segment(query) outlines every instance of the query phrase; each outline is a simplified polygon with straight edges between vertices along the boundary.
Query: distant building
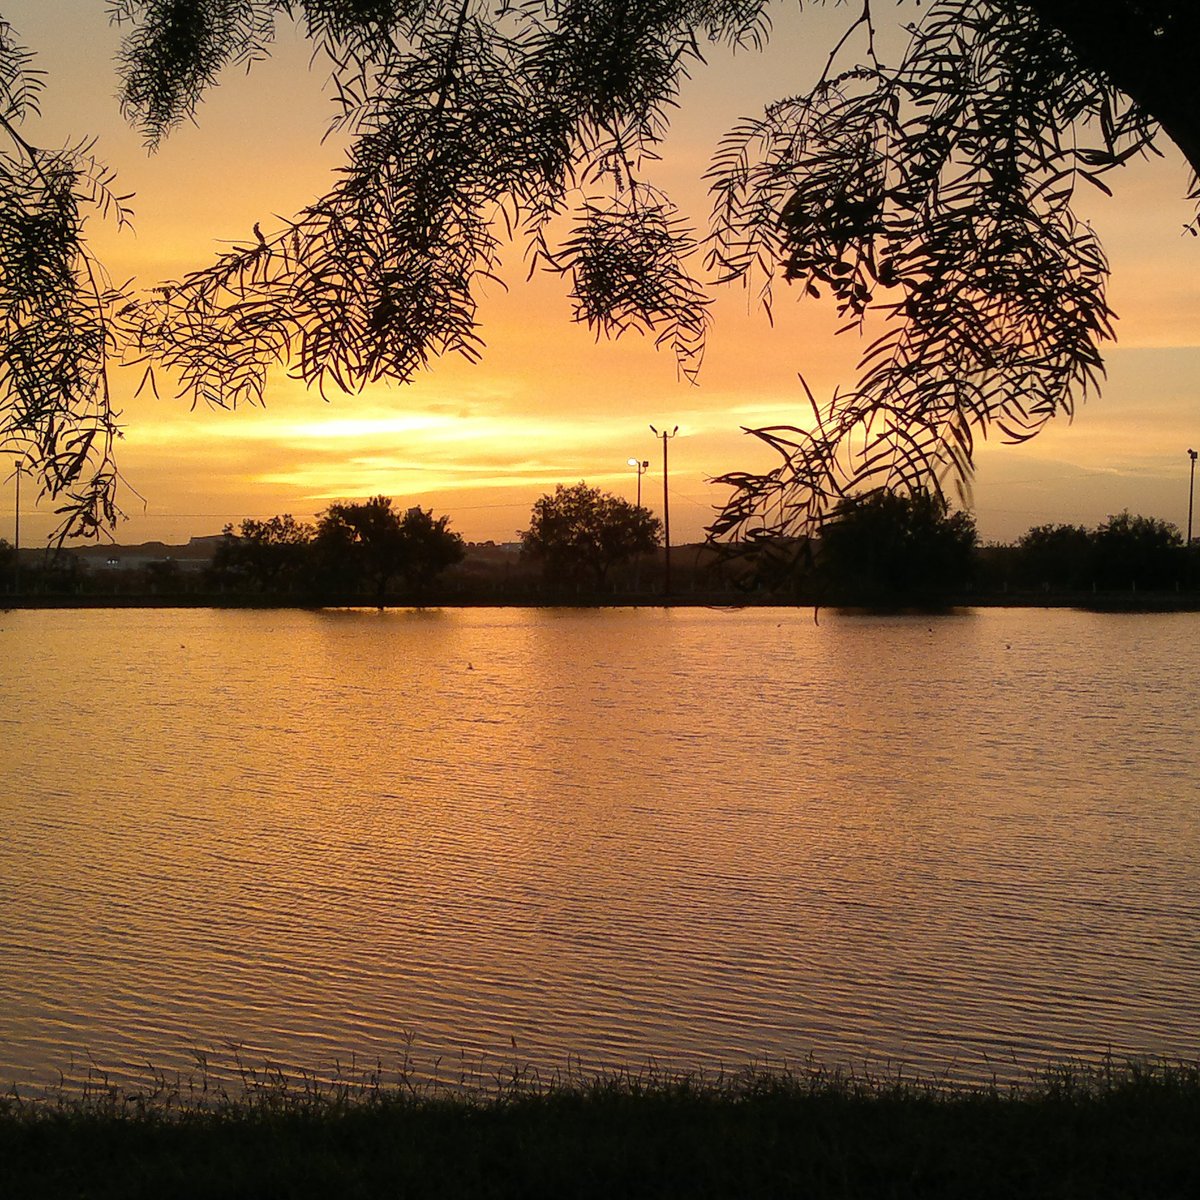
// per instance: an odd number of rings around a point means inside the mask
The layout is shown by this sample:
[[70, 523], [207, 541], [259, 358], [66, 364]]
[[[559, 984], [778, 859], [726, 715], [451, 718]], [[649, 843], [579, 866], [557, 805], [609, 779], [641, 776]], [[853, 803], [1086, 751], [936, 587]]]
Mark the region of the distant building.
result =
[[216, 550], [222, 540], [222, 534], [191, 537], [186, 545], [170, 545], [155, 540], [134, 546], [102, 545], [74, 547], [70, 551], [85, 570], [98, 572], [143, 570], [155, 564], [173, 563], [181, 573], [198, 573], [210, 566]]

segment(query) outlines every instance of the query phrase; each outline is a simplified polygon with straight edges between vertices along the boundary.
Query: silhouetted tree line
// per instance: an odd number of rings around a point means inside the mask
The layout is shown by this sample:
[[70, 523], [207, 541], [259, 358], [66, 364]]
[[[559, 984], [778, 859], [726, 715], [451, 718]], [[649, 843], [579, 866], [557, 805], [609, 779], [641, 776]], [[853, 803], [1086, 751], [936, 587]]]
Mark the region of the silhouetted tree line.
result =
[[1200, 554], [1195, 546], [1187, 547], [1178, 528], [1165, 520], [1123, 512], [1112, 516], [1093, 529], [1067, 524], [1046, 524], [1029, 529], [1011, 550], [1006, 574], [1017, 586], [1045, 591], [1116, 590], [1170, 590], [1200, 585]]
[[906, 495], [880, 491], [844, 497], [813, 538], [764, 539], [753, 545], [754, 565], [742, 578], [751, 590], [765, 582], [777, 594], [791, 593], [797, 600], [827, 604], [899, 607], [964, 603], [1007, 595], [1035, 598], [1090, 593], [1191, 591], [1200, 586], [1200, 547], [1185, 547], [1179, 530], [1167, 521], [1124, 512], [1110, 517], [1096, 528], [1051, 523], [1029, 529], [1013, 546], [980, 546], [974, 521], [969, 514], [951, 511], [943, 497], [923, 490]]
[[[201, 572], [169, 557], [122, 567], [119, 558], [89, 570], [71, 551], [55, 551], [22, 569], [21, 592], [26, 595], [201, 598], [214, 596], [233, 603], [360, 604], [495, 601], [518, 603], [566, 599], [585, 602], [639, 591], [644, 560], [647, 591], [657, 588], [653, 555], [662, 540], [662, 524], [647, 510], [583, 482], [541, 496], [532, 507], [529, 528], [519, 532], [520, 547], [475, 546], [467, 563], [467, 546], [445, 517], [416, 506], [401, 512], [388, 497], [333, 504], [311, 524], [287, 514], [226, 525], [210, 565]], [[17, 578], [9, 565], [11, 550], [0, 540], [0, 589], [14, 592]], [[682, 573], [692, 591], [699, 585], [699, 555], [694, 553]]]
[[[264, 520], [243, 520], [236, 531], [227, 525], [208, 577], [218, 588], [267, 596], [367, 601], [381, 605], [393, 598], [420, 603], [441, 574], [464, 559], [466, 548], [462, 538], [449, 528], [449, 520], [415, 506], [400, 514], [389, 498], [378, 496], [366, 502], [333, 504], [311, 526], [287, 514]], [[603, 593], [609, 586], [613, 570], [655, 549], [661, 541], [662, 524], [645, 509], [582, 482], [540, 497], [533, 506], [529, 528], [520, 533], [523, 561], [539, 569], [543, 587], [551, 591], [571, 590], [576, 594]]]
[[[23, 556], [19, 590], [28, 596], [85, 595], [221, 598], [225, 603], [365, 604], [593, 602], [655, 597], [663, 592], [662, 524], [646, 509], [581, 482], [540, 496], [531, 509], [529, 528], [519, 532], [520, 547], [466, 546], [447, 518], [415, 506], [401, 512], [388, 497], [333, 504], [311, 524], [287, 514], [227, 526], [209, 568], [199, 573], [168, 557], [136, 568], [87, 570], [70, 551]], [[1137, 592], [1200, 592], [1200, 545], [1185, 547], [1179, 529], [1164, 520], [1121, 512], [1092, 529], [1066, 523], [1033, 526], [1015, 544], [980, 546], [973, 519], [931, 492], [898, 495], [883, 491], [845, 497], [814, 538], [755, 542], [753, 566], [728, 545], [676, 547], [674, 597], [709, 602], [807, 603], [895, 608], [967, 604], [1006, 597], [1015, 602], [1103, 594], [1116, 599]], [[0, 592], [16, 591], [15, 554], [0, 538]]]
[[342, 602], [366, 601], [381, 605], [393, 597], [420, 603], [439, 574], [464, 558], [465, 546], [461, 536], [449, 528], [449, 516], [433, 517], [432, 512], [414, 506], [401, 514], [389, 497], [377, 496], [367, 501], [334, 504], [320, 515], [315, 525], [296, 521], [290, 514], [260, 520], [243, 520], [236, 531], [227, 525], [208, 577], [218, 588], [267, 596]]

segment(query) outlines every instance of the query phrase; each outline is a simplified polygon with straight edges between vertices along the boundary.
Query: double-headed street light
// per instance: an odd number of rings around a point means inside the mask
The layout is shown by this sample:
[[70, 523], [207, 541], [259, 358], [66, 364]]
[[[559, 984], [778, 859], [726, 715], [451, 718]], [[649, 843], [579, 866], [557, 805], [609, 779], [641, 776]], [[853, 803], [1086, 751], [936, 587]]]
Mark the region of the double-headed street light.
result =
[[663, 513], [665, 557], [664, 564], [664, 596], [669, 596], [671, 592], [671, 554], [668, 487], [668, 441], [678, 433], [678, 424], [669, 433], [665, 429], [660, 432], [655, 426], [649, 425], [653, 434], [662, 440], [663, 448]]
[[642, 476], [649, 468], [649, 460], [639, 460], [631, 457], [627, 461], [629, 466], [633, 467], [636, 471], [637, 475], [637, 507], [642, 508]]

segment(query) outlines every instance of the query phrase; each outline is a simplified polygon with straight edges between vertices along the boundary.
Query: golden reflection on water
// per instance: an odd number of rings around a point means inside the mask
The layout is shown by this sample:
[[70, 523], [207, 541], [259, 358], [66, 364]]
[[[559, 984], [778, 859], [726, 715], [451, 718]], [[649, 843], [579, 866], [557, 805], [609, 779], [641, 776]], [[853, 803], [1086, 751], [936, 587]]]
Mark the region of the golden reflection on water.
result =
[[94, 1060], [120, 1078], [190, 1064], [193, 1048], [240, 1044], [246, 1056], [322, 1070], [348, 1058], [397, 1060], [409, 1035], [419, 1065], [463, 1055], [552, 1069], [578, 1057], [585, 1069], [658, 1061], [681, 1068], [819, 1056], [829, 1062], [902, 1061], [920, 1070], [975, 1078], [1053, 1057], [1113, 1052], [1200, 1055], [1200, 847], [1192, 706], [1200, 665], [1200, 619], [999, 610], [944, 618], [865, 618], [792, 611], [475, 611], [431, 612], [23, 612], [0, 614], [4, 840], [0, 850], [0, 1080], [43, 1085]]

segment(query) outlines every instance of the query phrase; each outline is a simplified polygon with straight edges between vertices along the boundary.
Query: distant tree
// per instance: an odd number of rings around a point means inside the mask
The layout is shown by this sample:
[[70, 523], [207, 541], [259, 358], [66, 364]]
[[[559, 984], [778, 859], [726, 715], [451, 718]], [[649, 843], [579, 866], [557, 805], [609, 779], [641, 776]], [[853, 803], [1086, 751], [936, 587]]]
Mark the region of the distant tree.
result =
[[16, 559], [15, 548], [6, 540], [0, 537], [0, 586], [8, 587], [13, 578]]
[[908, 496], [882, 491], [851, 497], [822, 528], [816, 554], [818, 579], [836, 600], [873, 604], [920, 603], [938, 602], [967, 586], [971, 580], [977, 535], [973, 519], [964, 512], [949, 513], [946, 501], [936, 494], [921, 491]]
[[1096, 531], [1094, 538], [1096, 558], [1095, 565], [1097, 579], [1102, 587], [1113, 588], [1138, 587], [1148, 589], [1173, 587], [1181, 578], [1184, 569], [1183, 538], [1176, 525], [1160, 519], [1130, 514], [1127, 510], [1109, 517]]
[[52, 595], [78, 594], [84, 586], [84, 573], [81, 561], [77, 555], [59, 547], [52, 547], [48, 552], [38, 555], [35, 562], [23, 562], [20, 578], [22, 592]]
[[316, 540], [316, 552], [324, 590], [356, 589], [362, 585], [370, 586], [380, 606], [384, 601], [388, 583], [399, 572], [400, 550], [399, 517], [390, 498], [378, 495], [367, 501], [336, 503], [319, 515]]
[[438, 575], [446, 569], [462, 561], [465, 556], [465, 544], [460, 534], [449, 529], [449, 515], [433, 518], [432, 511], [413, 506], [406, 511], [400, 522], [402, 548], [400, 572], [410, 593], [419, 599]]
[[348, 502], [331, 505], [319, 518], [316, 539], [317, 560], [327, 588], [367, 587], [378, 605], [383, 606], [392, 580], [400, 576], [414, 590], [420, 593], [439, 572], [461, 559], [466, 551], [460, 536], [448, 528], [449, 516], [434, 519], [431, 513], [414, 506], [401, 515], [388, 497], [378, 496], [364, 502]]
[[524, 556], [541, 562], [545, 579], [554, 583], [604, 587], [611, 569], [659, 546], [662, 538], [662, 523], [646, 509], [581, 482], [572, 486], [557, 485], [554, 495], [544, 494], [533, 506], [529, 528], [520, 532]]
[[1083, 526], [1064, 524], [1047, 524], [1030, 528], [1018, 541], [1014, 564], [1019, 581], [1026, 586], [1076, 589], [1090, 586], [1094, 575], [1095, 542], [1093, 533]]
[[317, 530], [310, 524], [296, 521], [290, 513], [262, 521], [251, 519], [242, 520], [235, 535], [232, 525], [225, 525], [223, 540], [215, 552], [211, 574], [216, 581], [266, 593], [286, 593], [301, 587], [311, 574], [311, 552]]
[[1026, 586], [1018, 568], [1020, 553], [1017, 545], [989, 542], [978, 546], [974, 556], [973, 584], [980, 593], [1007, 593], [1012, 586]]

